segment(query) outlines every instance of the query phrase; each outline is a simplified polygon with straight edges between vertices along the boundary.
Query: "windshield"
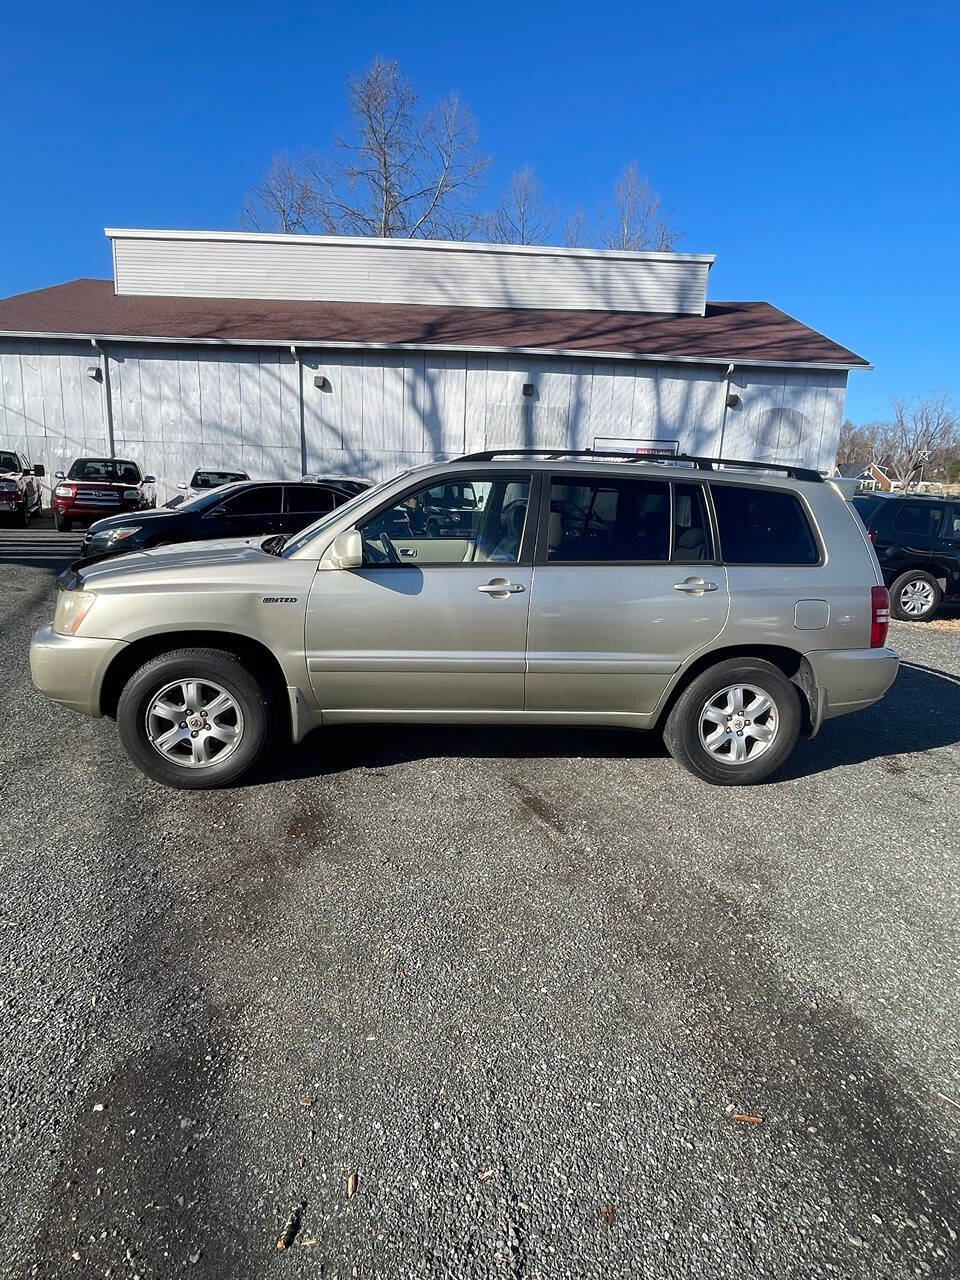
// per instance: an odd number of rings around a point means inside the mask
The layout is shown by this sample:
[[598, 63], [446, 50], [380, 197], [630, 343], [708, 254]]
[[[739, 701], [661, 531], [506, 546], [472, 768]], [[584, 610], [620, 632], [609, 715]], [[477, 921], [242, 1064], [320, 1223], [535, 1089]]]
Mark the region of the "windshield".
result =
[[232, 471], [196, 470], [190, 482], [190, 487], [197, 489], [210, 489], [233, 483], [244, 481], [249, 478], [245, 473]]
[[142, 478], [139, 468], [136, 463], [127, 460], [82, 458], [76, 460], [70, 468], [67, 478], [71, 480], [134, 485], [140, 484]]
[[409, 474], [411, 468], [375, 486], [365, 489], [304, 530], [295, 538], [284, 544], [282, 554], [285, 559], [306, 547], [315, 538], [322, 535], [326, 529], [339, 522], [342, 517], [374, 496], [379, 491], [403, 476]]
[[198, 511], [217, 505], [225, 500], [231, 493], [247, 487], [252, 482], [244, 481], [218, 487], [212, 490], [202, 492], [180, 503], [176, 508], [177, 512], [190, 511]]
[[0, 472], [13, 471], [20, 471], [19, 463], [15, 454], [8, 451], [0, 451]]

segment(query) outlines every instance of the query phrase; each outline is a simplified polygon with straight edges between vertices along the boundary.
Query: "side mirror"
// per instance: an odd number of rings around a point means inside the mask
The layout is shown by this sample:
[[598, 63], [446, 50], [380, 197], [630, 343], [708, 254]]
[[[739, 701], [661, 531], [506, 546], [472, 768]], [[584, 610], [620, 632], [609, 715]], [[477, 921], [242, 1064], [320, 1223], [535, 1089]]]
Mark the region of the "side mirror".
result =
[[363, 556], [361, 536], [358, 529], [352, 528], [338, 535], [332, 544], [325, 558], [334, 568], [345, 569], [359, 568], [362, 564]]
[[178, 489], [185, 490], [189, 487], [186, 482], [178, 482], [176, 486]]
[[61, 470], [57, 470], [54, 474], [55, 478], [61, 479], [65, 479], [65, 473]]
[[38, 464], [33, 467], [33, 475], [38, 478], [41, 478], [45, 476], [45, 468], [42, 464]]
[[143, 484], [155, 484], [156, 480], [155, 476], [149, 474], [143, 477]]

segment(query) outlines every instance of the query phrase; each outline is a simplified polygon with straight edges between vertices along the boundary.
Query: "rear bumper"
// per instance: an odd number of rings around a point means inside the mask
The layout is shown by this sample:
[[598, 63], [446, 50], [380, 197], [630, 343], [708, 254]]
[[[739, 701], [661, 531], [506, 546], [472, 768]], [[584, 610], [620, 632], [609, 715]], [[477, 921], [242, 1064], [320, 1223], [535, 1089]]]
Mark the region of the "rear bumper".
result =
[[898, 652], [888, 648], [815, 651], [806, 655], [817, 691], [817, 705], [815, 717], [817, 722], [862, 709], [879, 700], [888, 690], [896, 678], [900, 660]]
[[30, 645], [30, 664], [32, 680], [37, 689], [51, 700], [88, 716], [100, 717], [100, 695], [105, 673], [114, 656], [125, 647], [125, 642], [119, 640], [57, 635], [48, 625], [36, 632]]

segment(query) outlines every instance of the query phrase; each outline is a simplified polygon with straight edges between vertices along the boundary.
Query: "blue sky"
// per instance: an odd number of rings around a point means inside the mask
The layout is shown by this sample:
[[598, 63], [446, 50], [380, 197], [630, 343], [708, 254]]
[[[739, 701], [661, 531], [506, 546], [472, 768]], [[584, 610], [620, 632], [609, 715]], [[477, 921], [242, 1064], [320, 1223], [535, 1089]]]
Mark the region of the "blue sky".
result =
[[276, 149], [321, 148], [346, 123], [344, 82], [378, 55], [397, 59], [421, 96], [430, 101], [456, 89], [478, 117], [481, 149], [492, 157], [490, 203], [515, 168], [530, 162], [556, 202], [592, 209], [605, 199], [622, 164], [635, 158], [687, 234], [678, 248], [718, 254], [709, 285], [711, 299], [766, 299], [871, 359], [876, 372], [851, 374], [847, 411], [858, 420], [884, 415], [889, 397], [951, 387], [960, 397], [960, 274], [956, 262], [960, 215], [960, 7], [955, 4], [568, 4], [247, 4], [7, 5], [0, 49], [0, 107], [3, 181], [0, 190], [0, 297], [80, 276], [111, 274], [104, 225], [233, 229], [243, 197]]

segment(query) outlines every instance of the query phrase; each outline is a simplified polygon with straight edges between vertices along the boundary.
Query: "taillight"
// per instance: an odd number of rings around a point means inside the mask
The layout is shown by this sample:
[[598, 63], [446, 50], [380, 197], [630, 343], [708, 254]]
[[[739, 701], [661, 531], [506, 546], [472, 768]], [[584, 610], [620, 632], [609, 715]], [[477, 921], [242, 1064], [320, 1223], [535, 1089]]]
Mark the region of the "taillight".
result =
[[871, 590], [871, 637], [870, 648], [883, 647], [886, 641], [890, 617], [890, 601], [888, 589], [883, 586], [873, 586]]

